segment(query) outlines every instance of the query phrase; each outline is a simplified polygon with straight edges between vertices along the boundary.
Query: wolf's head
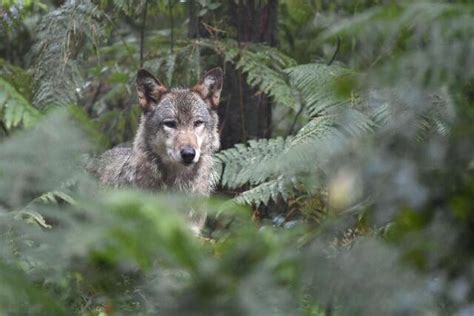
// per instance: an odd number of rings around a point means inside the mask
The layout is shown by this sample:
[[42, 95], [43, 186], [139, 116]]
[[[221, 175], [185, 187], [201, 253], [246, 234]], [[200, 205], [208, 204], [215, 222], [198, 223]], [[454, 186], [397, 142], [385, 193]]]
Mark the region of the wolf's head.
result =
[[221, 68], [216, 68], [207, 72], [199, 82], [191, 88], [185, 89], [167, 89], [150, 73], [142, 68], [137, 74], [137, 91], [140, 105], [143, 111], [142, 119], [138, 133], [142, 136], [141, 141], [146, 150], [154, 153], [165, 163], [169, 163], [186, 166], [190, 166], [200, 161], [201, 157], [211, 154], [219, 148], [220, 142], [217, 129], [218, 121], [216, 110], [218, 105], [223, 82], [223, 76]]

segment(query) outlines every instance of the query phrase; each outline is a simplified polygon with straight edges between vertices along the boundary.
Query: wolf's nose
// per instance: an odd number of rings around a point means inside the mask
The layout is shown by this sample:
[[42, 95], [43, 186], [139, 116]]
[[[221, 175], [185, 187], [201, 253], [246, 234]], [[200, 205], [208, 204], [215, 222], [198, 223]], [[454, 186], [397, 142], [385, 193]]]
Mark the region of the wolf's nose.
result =
[[183, 162], [188, 164], [192, 163], [196, 155], [196, 153], [194, 149], [190, 147], [186, 147], [180, 152]]

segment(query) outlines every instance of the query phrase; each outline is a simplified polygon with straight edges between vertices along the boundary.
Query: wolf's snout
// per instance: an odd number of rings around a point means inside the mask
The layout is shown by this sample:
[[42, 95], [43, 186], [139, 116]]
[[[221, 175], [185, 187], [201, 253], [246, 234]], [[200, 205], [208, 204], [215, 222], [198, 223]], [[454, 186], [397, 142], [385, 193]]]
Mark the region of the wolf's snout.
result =
[[196, 152], [194, 148], [190, 147], [185, 147], [185, 148], [181, 150], [180, 155], [181, 153], [181, 157], [184, 163], [189, 164], [193, 162], [196, 155]]

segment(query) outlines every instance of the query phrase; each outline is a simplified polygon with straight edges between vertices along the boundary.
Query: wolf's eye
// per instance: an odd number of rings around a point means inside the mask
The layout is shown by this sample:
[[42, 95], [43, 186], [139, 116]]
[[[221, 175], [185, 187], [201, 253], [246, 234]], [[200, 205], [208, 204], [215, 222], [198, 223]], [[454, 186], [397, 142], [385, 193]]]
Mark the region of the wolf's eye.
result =
[[167, 127], [172, 128], [176, 128], [177, 126], [177, 125], [176, 121], [164, 121], [163, 124]]
[[198, 120], [194, 122], [194, 127], [198, 127], [204, 124], [204, 122], [202, 120]]

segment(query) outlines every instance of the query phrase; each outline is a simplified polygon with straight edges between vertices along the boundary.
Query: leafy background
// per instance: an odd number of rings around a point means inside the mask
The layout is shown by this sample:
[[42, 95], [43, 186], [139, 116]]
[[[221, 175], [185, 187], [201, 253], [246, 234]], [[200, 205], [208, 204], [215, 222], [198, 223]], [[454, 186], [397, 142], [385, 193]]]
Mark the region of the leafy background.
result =
[[[0, 315], [143, 315], [165, 314], [241, 315], [473, 315], [474, 311], [473, 235], [474, 223], [474, 7], [470, 1], [358, 1], [284, 0], [249, 1], [45, 0], [2, 0], [0, 12]], [[167, 194], [103, 189], [82, 169], [88, 158], [118, 144], [130, 145], [140, 117], [134, 90], [134, 73], [143, 65], [169, 86], [192, 86], [206, 69], [220, 65], [225, 71], [225, 85], [219, 111], [223, 149], [216, 155], [221, 184], [211, 199]], [[209, 211], [209, 221], [201, 237], [192, 236], [181, 216], [197, 202]]]

